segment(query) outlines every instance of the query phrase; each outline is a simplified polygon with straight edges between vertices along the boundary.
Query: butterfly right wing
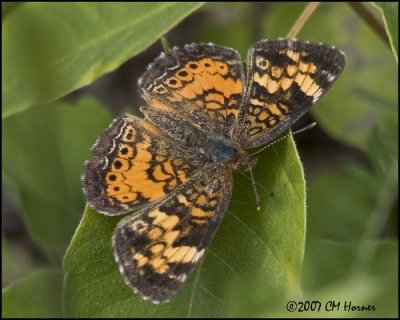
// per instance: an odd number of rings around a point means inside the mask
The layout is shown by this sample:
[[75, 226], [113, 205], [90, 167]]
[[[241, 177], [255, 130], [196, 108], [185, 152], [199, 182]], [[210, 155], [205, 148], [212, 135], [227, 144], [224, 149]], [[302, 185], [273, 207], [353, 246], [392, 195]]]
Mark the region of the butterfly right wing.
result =
[[336, 48], [320, 43], [305, 42], [294, 39], [279, 39], [275, 40], [263, 40], [256, 43], [248, 52], [247, 91], [241, 106], [240, 111], [233, 134], [232, 139], [244, 149], [254, 148], [267, 142], [286, 130], [312, 107], [331, 86], [343, 70], [345, 65], [346, 57], [344, 53]]
[[83, 179], [84, 191], [88, 204], [102, 214], [115, 215], [139, 209], [154, 203], [168, 194], [176, 188], [187, 181], [196, 171], [203, 167], [206, 161], [201, 154], [177, 145], [149, 122], [130, 115], [125, 115], [116, 119], [98, 140], [92, 149], [92, 154], [96, 159], [86, 162]]
[[155, 303], [166, 302], [176, 294], [196, 267], [205, 250], [209, 246], [229, 204], [232, 188], [232, 170], [221, 164], [208, 164], [189, 181], [178, 188], [156, 206], [142, 210], [135, 215], [127, 217], [119, 223], [114, 232], [113, 243], [115, 257], [125, 281], [134, 291], [140, 294], [142, 298], [151, 300]]

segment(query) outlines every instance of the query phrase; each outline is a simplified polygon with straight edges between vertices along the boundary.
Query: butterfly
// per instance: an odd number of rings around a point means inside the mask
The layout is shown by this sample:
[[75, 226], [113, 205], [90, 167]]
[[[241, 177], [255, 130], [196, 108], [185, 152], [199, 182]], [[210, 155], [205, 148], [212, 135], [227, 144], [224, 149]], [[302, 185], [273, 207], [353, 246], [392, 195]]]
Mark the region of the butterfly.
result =
[[233, 181], [232, 174], [234, 170], [248, 170], [254, 163], [247, 150], [264, 145], [286, 130], [311, 108], [338, 78], [344, 67], [346, 58], [343, 52], [331, 46], [292, 39], [275, 39], [256, 42], [248, 53], [246, 80], [240, 55], [233, 49], [210, 44], [191, 44], [162, 53], [147, 69], [138, 82], [141, 93], [148, 104], [139, 109], [145, 115], [144, 119], [126, 114], [116, 119], [99, 138], [92, 149], [93, 160], [86, 162], [83, 182], [86, 199], [90, 206], [99, 212], [108, 215], [129, 214], [118, 223], [113, 234], [112, 243], [115, 257], [126, 284], [142, 297], [156, 303], [165, 302], [174, 297], [193, 271], [211, 242], [226, 211], [231, 197]]

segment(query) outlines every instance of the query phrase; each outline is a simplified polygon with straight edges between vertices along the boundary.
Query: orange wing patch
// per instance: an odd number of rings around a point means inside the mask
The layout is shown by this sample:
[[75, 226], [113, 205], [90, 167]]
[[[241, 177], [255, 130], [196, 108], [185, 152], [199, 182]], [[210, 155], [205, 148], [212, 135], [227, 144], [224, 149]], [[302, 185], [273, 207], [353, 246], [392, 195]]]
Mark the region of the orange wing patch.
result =
[[[111, 168], [106, 177], [107, 185], [105, 192], [107, 196], [116, 199], [122, 203], [132, 202], [134, 204], [138, 201], [139, 195], [150, 201], [154, 201], [162, 197], [166, 194], [166, 190], [171, 188], [186, 181], [187, 177], [184, 170], [176, 175], [173, 169], [171, 160], [164, 159], [156, 164], [151, 162], [154, 156], [150, 151], [151, 143], [151, 136], [145, 136], [142, 142], [131, 141], [135, 146], [122, 145], [119, 150], [117, 156], [112, 163]], [[132, 157], [127, 157], [129, 153]]]
[[174, 102], [181, 102], [191, 100], [193, 103], [192, 107], [205, 108], [213, 111], [217, 110], [224, 119], [230, 114], [237, 116], [239, 107], [237, 97], [242, 93], [243, 87], [242, 80], [232, 74], [228, 75], [229, 68], [226, 62], [209, 58], [202, 59], [188, 62], [183, 68], [178, 70], [174, 76], [168, 78], [160, 85], [152, 89], [154, 94], [162, 94], [167, 101]]
[[99, 160], [91, 161], [86, 164], [84, 185], [88, 201], [97, 210], [110, 214], [114, 212], [122, 213], [158, 200], [186, 181], [193, 172], [204, 163], [201, 159], [194, 159], [194, 155], [179, 149], [161, 135], [160, 131], [150, 123], [131, 116], [125, 116], [118, 119], [99, 140], [92, 151], [94, 155], [99, 157]]

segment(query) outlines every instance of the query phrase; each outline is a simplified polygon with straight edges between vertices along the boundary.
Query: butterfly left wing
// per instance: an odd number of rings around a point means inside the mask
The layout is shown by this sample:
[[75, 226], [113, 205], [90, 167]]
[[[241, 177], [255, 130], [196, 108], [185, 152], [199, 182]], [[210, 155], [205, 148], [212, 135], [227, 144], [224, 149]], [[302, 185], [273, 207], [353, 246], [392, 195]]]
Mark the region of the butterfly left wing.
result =
[[128, 115], [123, 115], [115, 120], [98, 139], [92, 149], [91, 153], [95, 158], [85, 163], [85, 171], [83, 177], [83, 188], [87, 201], [92, 208], [106, 215], [117, 215], [151, 206], [181, 185], [202, 168], [207, 159], [199, 152], [170, 139], [157, 128], [146, 120]]
[[165, 302], [173, 297], [193, 271], [212, 239], [220, 223], [229, 203], [232, 187], [232, 174], [230, 169], [221, 164], [210, 164], [197, 174], [189, 181], [177, 189], [164, 201], [155, 207], [144, 209], [121, 221], [115, 229], [113, 239], [114, 255], [127, 285], [144, 298], [152, 300], [154, 303]]
[[287, 129], [311, 108], [311, 107], [329, 88], [339, 76], [344, 67], [346, 59], [345, 54], [336, 48], [325, 45], [299, 41], [295, 39], [279, 39], [275, 40], [264, 40], [257, 43], [248, 51], [247, 91], [241, 106], [239, 115], [231, 138], [244, 149], [253, 148], [261, 145], [272, 139]]

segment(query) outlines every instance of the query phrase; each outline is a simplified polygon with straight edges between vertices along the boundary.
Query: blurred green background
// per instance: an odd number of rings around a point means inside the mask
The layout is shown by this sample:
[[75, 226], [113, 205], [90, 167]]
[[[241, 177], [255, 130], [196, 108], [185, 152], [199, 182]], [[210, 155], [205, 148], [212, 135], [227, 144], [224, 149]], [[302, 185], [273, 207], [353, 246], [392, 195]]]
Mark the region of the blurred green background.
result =
[[[212, 42], [237, 49], [245, 62], [246, 52], [255, 41], [267, 38], [285, 37], [307, 3], [247, 3], [215, 3], [87, 4], [2, 3], [2, 83], [2, 186], [2, 253], [3, 317], [74, 315], [66, 307], [86, 298], [70, 292], [63, 282], [62, 260], [81, 219], [85, 206], [80, 180], [84, 161], [89, 159], [89, 148], [114, 117], [124, 112], [138, 114], [138, 107], [144, 103], [137, 90], [137, 80], [147, 66], [163, 50], [159, 39], [164, 33], [171, 47], [193, 42]], [[287, 313], [286, 305], [266, 288], [258, 295], [266, 297], [255, 304], [240, 300], [235, 293], [223, 293], [215, 299], [224, 306], [202, 304], [201, 296], [196, 302], [200, 311], [190, 308], [186, 316], [270, 316], [398, 317], [398, 65], [392, 50], [362, 18], [346, 3], [325, 3], [320, 5], [297, 35], [298, 39], [331, 44], [345, 51], [348, 59], [344, 73], [324, 98], [293, 127], [299, 128], [316, 120], [317, 128], [294, 137], [306, 179], [306, 238], [303, 267], [296, 270], [301, 276], [301, 293], [291, 300], [350, 301], [356, 305], [375, 306], [376, 311]], [[383, 3], [381, 6], [397, 53], [397, 3]], [[75, 315], [89, 316], [136, 315], [132, 309], [118, 310], [118, 306], [107, 306], [107, 296], [101, 308]], [[144, 316], [174, 316], [176, 311], [167, 306], [157, 313], [156, 307], [145, 305], [139, 315]], [[365, 4], [365, 8], [383, 25], [382, 13], [372, 4]], [[103, 263], [114, 268], [114, 261]], [[252, 193], [250, 188], [241, 192]]]

